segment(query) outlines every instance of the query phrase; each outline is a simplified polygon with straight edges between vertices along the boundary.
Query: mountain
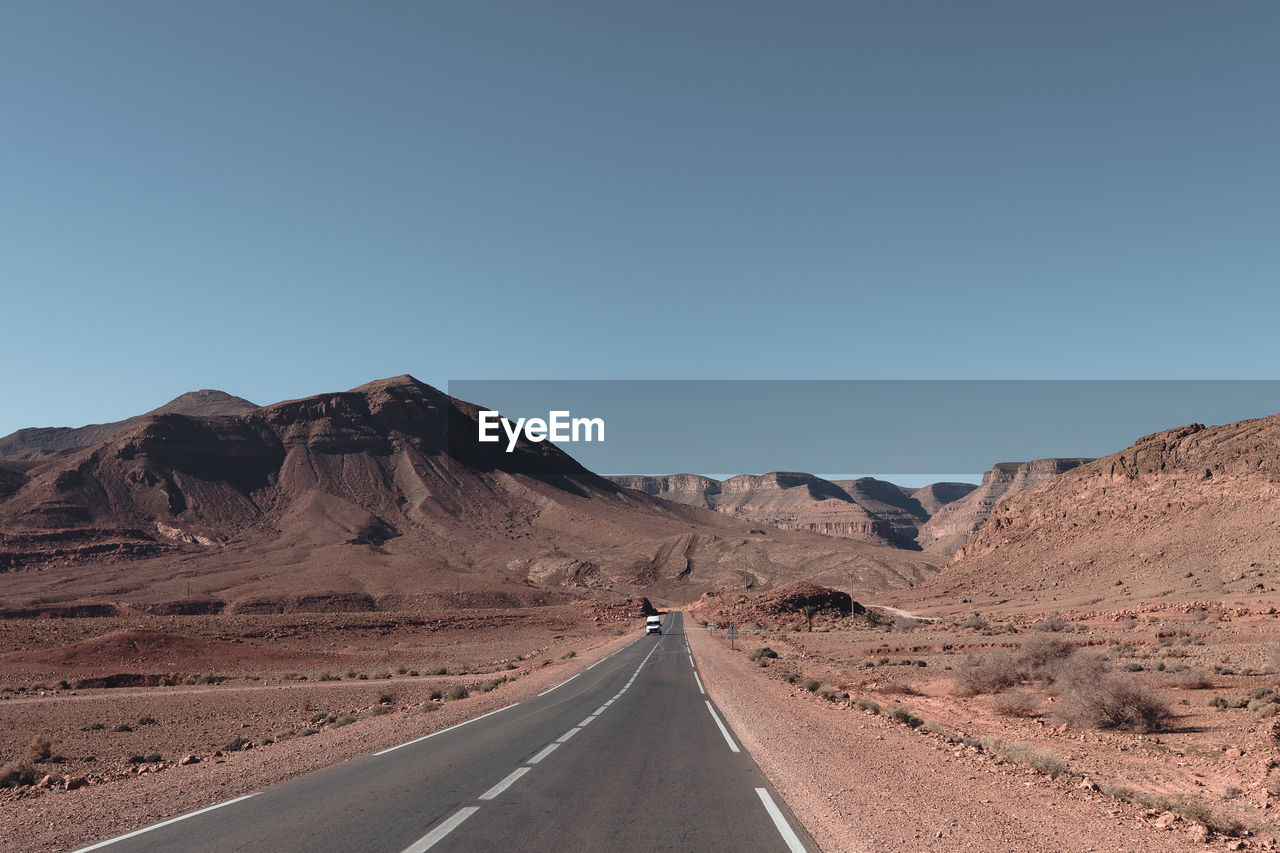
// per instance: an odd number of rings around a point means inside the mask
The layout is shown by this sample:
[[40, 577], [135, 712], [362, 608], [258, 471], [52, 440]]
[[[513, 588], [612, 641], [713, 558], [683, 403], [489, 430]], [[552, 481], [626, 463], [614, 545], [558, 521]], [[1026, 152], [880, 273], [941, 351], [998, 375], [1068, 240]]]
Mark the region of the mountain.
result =
[[937, 591], [981, 592], [1004, 599], [1024, 592], [1093, 603], [1108, 600], [1131, 601], [1172, 597], [1201, 601], [1246, 597], [1275, 591], [1280, 555], [1280, 414], [1265, 418], [1208, 428], [1195, 424], [1146, 436], [1127, 449], [1077, 467], [1038, 486], [1023, 490], [1002, 502], [957, 555], [957, 560], [929, 585]]
[[945, 505], [961, 499], [977, 488], [976, 484], [968, 483], [939, 482], [909, 492], [910, 496], [916, 500], [927, 515], [931, 517], [939, 511]]
[[1051, 458], [1022, 462], [999, 463], [983, 475], [981, 484], [959, 498], [940, 507], [921, 528], [917, 541], [925, 551], [942, 554], [952, 554], [964, 545], [971, 534], [980, 527], [1001, 500], [1024, 489], [1040, 484], [1092, 460], [1085, 458]]
[[674, 502], [713, 509], [734, 517], [791, 530], [801, 530], [911, 550], [919, 550], [917, 536], [932, 514], [953, 500], [958, 500], [977, 487], [971, 484], [941, 483], [913, 491], [868, 476], [854, 480], [829, 481], [806, 473], [774, 472], [763, 475], [738, 475], [722, 482], [698, 475], [680, 474], [661, 476], [616, 476], [608, 478], [620, 485]]
[[218, 390], [201, 390], [183, 394], [151, 412], [121, 421], [75, 428], [59, 427], [22, 429], [0, 439], [0, 459], [17, 460], [36, 460], [93, 446], [106, 441], [118, 433], [137, 425], [149, 417], [167, 414], [206, 416], [238, 414], [257, 408], [253, 403]]
[[823, 574], [875, 588], [913, 584], [936, 572], [938, 560], [857, 543], [777, 530], [756, 532], [751, 523], [627, 490], [586, 470], [550, 443], [521, 442], [514, 451], [477, 441], [477, 408], [404, 375], [348, 390], [221, 415], [154, 414], [132, 419], [99, 444], [40, 459], [4, 462], [0, 469], [0, 571], [9, 571], [0, 605], [9, 610], [56, 607], [151, 607], [174, 612], [402, 608], [449, 595], [518, 602], [552, 591], [576, 594], [619, 591], [683, 601], [715, 586], [753, 588]]

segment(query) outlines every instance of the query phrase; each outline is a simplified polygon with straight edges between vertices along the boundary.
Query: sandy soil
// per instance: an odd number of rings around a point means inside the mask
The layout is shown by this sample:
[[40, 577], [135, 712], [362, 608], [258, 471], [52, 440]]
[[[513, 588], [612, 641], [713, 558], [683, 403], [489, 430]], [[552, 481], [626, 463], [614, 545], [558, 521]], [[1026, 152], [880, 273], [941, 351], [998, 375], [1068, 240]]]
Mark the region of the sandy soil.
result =
[[[236, 678], [216, 685], [6, 693], [0, 703], [0, 738], [11, 754], [28, 744], [33, 732], [50, 732], [54, 752], [66, 751], [68, 762], [35, 764], [37, 772], [55, 777], [51, 786], [0, 789], [0, 847], [9, 852], [67, 850], [270, 785], [300, 774], [400, 743], [538, 694], [636, 638], [634, 633], [617, 624], [566, 632], [525, 661], [512, 658], [513, 669], [485, 660], [487, 671], [445, 676], [393, 676], [386, 679], [327, 681]], [[532, 638], [505, 631], [486, 632], [465, 629], [434, 641], [448, 650], [445, 660], [477, 662], [494, 654], [494, 646], [526, 647]], [[430, 701], [431, 693], [455, 684], [468, 685], [471, 696], [453, 701]], [[155, 751], [163, 760], [133, 763], [122, 757]], [[477, 688], [489, 679], [514, 678], [482, 694]], [[66, 777], [87, 779], [88, 786], [66, 791]], [[251, 745], [230, 751], [227, 741], [241, 737]], [[182, 766], [180, 759], [189, 754], [199, 761]], [[133, 730], [114, 732], [122, 722]], [[357, 719], [344, 725], [343, 714]]]
[[[828, 701], [779, 677], [784, 668], [831, 676], [833, 648], [848, 654], [852, 642], [834, 633], [787, 633], [788, 646], [780, 634], [743, 637], [734, 653], [720, 634], [711, 635], [686, 616], [690, 639], [705, 685], [743, 743], [826, 853], [896, 849], [954, 851], [1177, 851], [1204, 848], [1200, 827], [1089, 789], [1096, 784], [1087, 774], [1056, 779], [920, 729], [912, 729], [882, 715], [860, 710], [849, 701]], [[878, 694], [885, 711], [898, 699], [931, 719], [949, 699], [920, 702], [921, 696]], [[761, 638], [782, 654], [766, 669], [751, 661], [746, 650], [762, 645]], [[1255, 837], [1244, 839], [1216, 838], [1212, 843], [1233, 849], [1270, 845]], [[896, 675], [930, 672], [931, 667], [894, 667]], [[1113, 754], [1117, 744], [1100, 739], [1096, 752]], [[1046, 728], [1034, 721], [1017, 721], [1035, 732]], [[1075, 763], [1077, 756], [1064, 748], [1065, 739], [1054, 744]], [[979, 731], [979, 720], [966, 722], [968, 732]]]

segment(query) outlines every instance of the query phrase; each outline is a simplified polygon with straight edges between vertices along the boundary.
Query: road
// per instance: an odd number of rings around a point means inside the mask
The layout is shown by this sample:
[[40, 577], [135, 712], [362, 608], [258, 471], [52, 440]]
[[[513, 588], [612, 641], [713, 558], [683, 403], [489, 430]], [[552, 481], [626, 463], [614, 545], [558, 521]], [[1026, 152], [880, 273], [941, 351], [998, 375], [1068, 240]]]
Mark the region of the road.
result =
[[705, 692], [684, 634], [682, 613], [667, 614], [662, 635], [644, 636], [544, 694], [443, 731], [82, 849], [121, 853], [176, 851], [303, 853], [497, 851], [761, 851], [798, 853], [818, 850], [726, 726]]

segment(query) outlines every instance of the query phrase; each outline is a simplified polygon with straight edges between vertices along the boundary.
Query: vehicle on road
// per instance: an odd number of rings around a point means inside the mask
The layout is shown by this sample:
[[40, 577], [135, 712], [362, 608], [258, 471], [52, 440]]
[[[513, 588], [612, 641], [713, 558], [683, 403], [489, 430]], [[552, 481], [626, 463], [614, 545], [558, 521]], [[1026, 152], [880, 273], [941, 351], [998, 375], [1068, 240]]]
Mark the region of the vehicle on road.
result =
[[662, 630], [661, 626], [662, 620], [662, 616], [649, 616], [646, 620], [646, 635], [651, 634], [661, 634]]

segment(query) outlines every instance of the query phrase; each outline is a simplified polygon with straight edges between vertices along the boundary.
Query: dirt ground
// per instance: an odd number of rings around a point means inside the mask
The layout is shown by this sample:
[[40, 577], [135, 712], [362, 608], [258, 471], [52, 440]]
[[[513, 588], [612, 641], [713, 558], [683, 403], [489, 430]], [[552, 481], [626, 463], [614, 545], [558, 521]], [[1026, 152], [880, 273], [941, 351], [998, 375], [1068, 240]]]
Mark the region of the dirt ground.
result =
[[[217, 617], [163, 617], [144, 624], [115, 625], [99, 619], [0, 620], [7, 646], [19, 649], [0, 658], [0, 766], [26, 769], [33, 784], [0, 788], [0, 849], [18, 851], [70, 849], [431, 732], [539, 693], [634, 638], [630, 618], [596, 619], [577, 606], [456, 614], [437, 620], [366, 614], [221, 620]], [[164, 686], [76, 687], [76, 683], [112, 675], [142, 681], [166, 679]], [[466, 688], [466, 698], [453, 698], [458, 687]]]
[[[1276, 609], [1202, 604], [1156, 604], [1133, 610], [924, 620], [874, 610], [871, 618], [818, 615], [812, 631], [798, 614], [741, 624], [737, 653], [730, 653], [722, 631], [692, 630], [694, 649], [706, 657], [703, 679], [747, 740], [757, 738], [761, 752], [753, 752], [827, 851], [882, 849], [891, 842], [917, 850], [1126, 850], [1179, 849], [1206, 841], [1233, 849], [1273, 849], [1280, 829], [1274, 806], [1280, 793], [1280, 753], [1273, 727], [1280, 718], [1280, 680], [1269, 661], [1280, 624]], [[1172, 710], [1172, 720], [1150, 732], [1086, 726], [1067, 713], [1074, 699], [1066, 688], [1026, 674], [994, 692], [972, 695], [963, 674], [994, 659], [1021, 660], [1029, 646], [1047, 643], [1070, 654], [1101, 656], [1104, 666]], [[764, 647], [778, 655], [750, 657]], [[687, 624], [709, 613], [693, 610]]]

